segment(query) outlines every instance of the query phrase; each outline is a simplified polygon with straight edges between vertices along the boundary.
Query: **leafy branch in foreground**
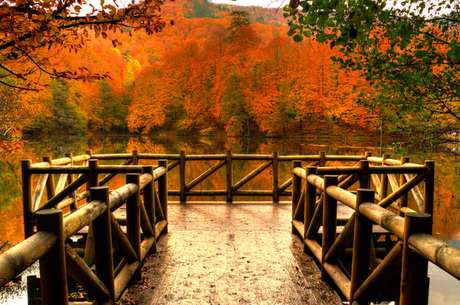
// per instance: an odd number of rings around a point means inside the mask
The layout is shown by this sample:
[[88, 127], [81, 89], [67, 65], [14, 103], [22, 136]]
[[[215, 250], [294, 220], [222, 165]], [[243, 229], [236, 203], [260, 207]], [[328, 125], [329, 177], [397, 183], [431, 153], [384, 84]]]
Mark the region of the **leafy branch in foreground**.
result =
[[460, 14], [457, 0], [429, 1], [414, 0], [406, 1], [360, 0], [319, 0], [307, 1], [291, 0], [289, 5], [284, 8], [290, 29], [288, 34], [296, 41], [301, 41], [306, 37], [311, 37], [322, 43], [329, 43], [331, 48], [340, 48], [341, 55], [332, 58], [342, 68], [360, 71], [376, 88], [378, 94], [374, 96], [361, 95], [359, 102], [369, 107], [379, 108], [383, 111], [393, 112], [394, 125], [401, 129], [413, 130], [418, 128], [423, 133], [458, 131], [460, 124], [460, 85], [459, 81], [460, 53]]
[[95, 8], [92, 1], [86, 0], [49, 0], [45, 1], [31, 0], [0, 0], [0, 83], [8, 86], [12, 81], [2, 81], [8, 78], [14, 79], [16, 88], [36, 90], [44, 73], [52, 78], [81, 79], [101, 79], [109, 76], [105, 74], [90, 73], [84, 66], [70, 70], [58, 71], [52, 68], [51, 59], [64, 50], [77, 52], [85, 43], [90, 31], [94, 32], [96, 37], [100, 36], [110, 40], [115, 48], [120, 43], [116, 40], [109, 37], [110, 32], [121, 32], [127, 29], [137, 30], [142, 29], [149, 34], [161, 31], [166, 24], [161, 15], [161, 7], [165, 0], [146, 0], [139, 2], [133, 0], [130, 4], [121, 8], [115, 0], [112, 4], [105, 4], [105, 0], [100, 0], [100, 8]]

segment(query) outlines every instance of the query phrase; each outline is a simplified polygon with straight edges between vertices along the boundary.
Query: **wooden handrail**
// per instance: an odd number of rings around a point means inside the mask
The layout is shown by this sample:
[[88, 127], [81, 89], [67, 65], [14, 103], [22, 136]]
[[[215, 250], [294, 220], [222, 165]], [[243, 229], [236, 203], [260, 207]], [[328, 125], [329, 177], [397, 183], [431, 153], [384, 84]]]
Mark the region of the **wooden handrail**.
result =
[[[0, 274], [5, 276], [0, 281], [2, 286], [38, 259], [45, 259], [41, 265], [46, 266], [53, 260], [63, 261], [66, 255], [69, 262], [67, 272], [74, 277], [84, 281], [84, 289], [97, 301], [103, 303], [109, 299], [115, 302], [130, 281], [133, 274], [139, 277], [140, 273], [139, 267], [148, 250], [154, 246], [158, 237], [167, 230], [167, 184], [166, 180], [167, 164], [161, 160], [155, 170], [150, 166], [130, 166], [126, 163], [136, 162], [137, 154], [133, 153], [133, 160], [127, 159], [122, 166], [99, 165], [97, 160], [90, 159], [90, 153], [81, 157], [70, 157], [53, 160], [47, 157], [47, 165], [33, 166], [29, 160], [23, 161], [25, 215], [31, 215], [24, 222], [31, 236], [21, 243], [0, 255]], [[94, 249], [99, 253], [96, 257], [97, 277], [80, 257], [69, 246], [64, 246], [63, 241], [76, 234], [89, 225], [94, 225]], [[42, 289], [49, 292], [42, 300], [43, 304], [53, 304], [53, 299], [59, 299], [59, 304], [65, 304], [67, 299], [67, 289], [61, 289], [65, 284], [65, 264], [45, 272], [40, 277], [44, 279]], [[105, 183], [119, 173], [129, 173], [138, 178], [115, 190], [109, 192], [107, 187], [97, 187], [78, 194], [72, 198], [65, 198], [86, 183], [97, 184], [97, 174], [106, 172], [110, 173], [100, 181]], [[131, 211], [128, 219], [138, 218], [131, 214], [138, 214], [142, 222], [128, 224], [128, 230], [132, 236], [128, 240], [111, 213], [127, 200], [132, 206], [139, 206]], [[63, 174], [59, 179], [62, 191], [51, 197], [49, 201], [36, 211], [32, 210], [31, 203], [38, 203], [43, 192], [45, 183], [49, 184], [47, 177], [55, 173]], [[110, 272], [113, 268], [112, 257], [112, 235], [110, 227], [114, 230], [114, 245], [128, 261], [115, 275]], [[90, 192], [92, 200], [62, 216], [61, 209], [49, 209], [57, 204], [62, 209], [87, 197]], [[31, 195], [32, 181], [31, 176], [43, 170], [47, 170], [33, 200]], [[60, 277], [61, 286], [58, 292], [47, 284], [49, 277]], [[89, 160], [89, 164], [82, 166], [61, 166], [76, 160]], [[48, 215], [52, 218], [61, 217], [62, 228], [54, 227], [50, 221]], [[37, 222], [43, 230], [33, 234], [35, 213], [37, 213]], [[84, 173], [77, 179], [67, 179], [68, 173]], [[135, 237], [140, 230], [141, 226], [145, 237], [143, 241]], [[144, 201], [139, 200], [140, 190], [144, 190]], [[158, 180], [158, 193], [153, 185]], [[65, 181], [69, 180], [69, 185], [63, 189]], [[49, 225], [52, 232], [48, 232]]]
[[[103, 215], [115, 210], [128, 199], [131, 213], [139, 214], [140, 223], [134, 223], [128, 216], [129, 242], [124, 238], [113, 217], [109, 220], [117, 231], [118, 246], [126, 260], [117, 267], [111, 297], [120, 295], [122, 286], [129, 282], [131, 273], [139, 278], [139, 267], [149, 248], [155, 246], [156, 239], [162, 231], [167, 232], [167, 212], [168, 192], [167, 187], [167, 171], [179, 166], [180, 190], [169, 191], [169, 195], [178, 195], [183, 204], [188, 196], [225, 196], [228, 203], [232, 201], [234, 196], [271, 196], [274, 202], [278, 202], [278, 197], [292, 195], [293, 213], [292, 230], [304, 240], [304, 250], [309, 249], [321, 264], [323, 277], [331, 276], [347, 299], [360, 301], [375, 293], [376, 283], [380, 277], [387, 280], [393, 272], [385, 265], [401, 256], [407, 257], [407, 248], [418, 254], [417, 260], [421, 257], [430, 260], [459, 279], [460, 252], [425, 233], [408, 230], [403, 215], [410, 212], [405, 202], [408, 194], [413, 193], [416, 203], [426, 211], [432, 211], [434, 182], [434, 164], [428, 160], [424, 165], [410, 163], [406, 157], [396, 161], [385, 155], [380, 158], [372, 157], [367, 153], [363, 156], [334, 156], [321, 152], [317, 155], [295, 156], [280, 156], [276, 151], [272, 154], [233, 154], [228, 150], [226, 154], [204, 155], [187, 154], [183, 151], [178, 154], [144, 154], [134, 151], [130, 154], [93, 154], [89, 151], [85, 155], [51, 160], [35, 164], [23, 163], [23, 184], [25, 220], [29, 234], [34, 227], [32, 202], [36, 205], [44, 191], [44, 185], [52, 185], [45, 175], [63, 174], [59, 180], [62, 189], [67, 179], [65, 175], [81, 173], [80, 178], [68, 182], [68, 186], [54, 196], [53, 189], [46, 193], [52, 197], [41, 209], [53, 206], [64, 207], [88, 196], [87, 191], [65, 199], [87, 181], [92, 185], [98, 185], [98, 174], [108, 173], [100, 182], [106, 182], [119, 173], [129, 174], [133, 178], [119, 189], [111, 191], [107, 200], [93, 200], [64, 216], [64, 239], [74, 234]], [[389, 258], [380, 263], [374, 255], [369, 258], [375, 271], [365, 279], [366, 267], [351, 272], [351, 281], [344, 272], [337, 258], [342, 254], [358, 229], [354, 224], [362, 216], [404, 241], [403, 246], [404, 251], [394, 250]], [[226, 189], [192, 191], [192, 188], [224, 166], [226, 170]], [[238, 190], [242, 186], [269, 167], [273, 169], [271, 190]], [[219, 160], [217, 164], [212, 165], [186, 185], [186, 163], [204, 160]], [[233, 165], [238, 161], [264, 161], [260, 166], [234, 184], [233, 179]], [[336, 217], [337, 201], [356, 211], [336, 239]], [[369, 188], [372, 182], [376, 189], [377, 205], [373, 200], [357, 203], [357, 195], [347, 189], [359, 182], [361, 188]], [[282, 183], [278, 181], [279, 162], [297, 160], [292, 170], [292, 178]], [[43, 174], [34, 198], [29, 190], [32, 186], [32, 174]], [[145, 166], [137, 165], [140, 160], [158, 160], [158, 168], [147, 171]], [[97, 160], [110, 160], [125, 159], [123, 165], [100, 165]], [[302, 161], [312, 161], [322, 165], [314, 170], [302, 168]], [[326, 166], [329, 161], [337, 162], [360, 161], [352, 166]], [[321, 222], [323, 217], [323, 236], [322, 249], [316, 240]], [[402, 304], [410, 302], [410, 295], [406, 290], [401, 298]], [[397, 215], [386, 209], [390, 206], [399, 208], [401, 215]], [[88, 165], [64, 166], [78, 161], [89, 161]], [[414, 267], [402, 261], [402, 267], [412, 273]], [[337, 181], [331, 184], [324, 175], [335, 175]], [[145, 237], [143, 241], [136, 239], [141, 226]], [[159, 190], [153, 194], [150, 189], [157, 180]], [[362, 230], [366, 234], [372, 233], [367, 222]], [[425, 182], [425, 194], [418, 189], [418, 184]], [[140, 200], [140, 191], [148, 186], [143, 195], [144, 200]], [[455, 260], [454, 267], [447, 263], [448, 258]], [[98, 291], [99, 296], [106, 295], [101, 287]], [[353, 272], [361, 272], [358, 276], [353, 280]], [[374, 251], [373, 240], [367, 245]], [[387, 187], [390, 183], [392, 189], [387, 195]], [[286, 190], [292, 184], [292, 192]]]
[[424, 257], [460, 281], [460, 250], [451, 246], [448, 244], [430, 235], [422, 233], [418, 233], [409, 237], [409, 247], [418, 254]]
[[[416, 293], [412, 289], [424, 290], [426, 286], [423, 278], [427, 276], [424, 270], [426, 264], [421, 257], [432, 262], [458, 279], [460, 279], [460, 250], [454, 248], [424, 232], [431, 232], [431, 221], [426, 220], [426, 214], [417, 212], [412, 214], [405, 204], [401, 207], [414, 222], [412, 229], [407, 226], [411, 223], [405, 218], [385, 209], [402, 197], [402, 202], [406, 202], [405, 196], [412, 191], [416, 203], [432, 201], [433, 193], [433, 178], [434, 166], [433, 162], [428, 161], [423, 165], [409, 163], [407, 158], [403, 158], [399, 161], [390, 159], [385, 156], [381, 158], [368, 157], [368, 161], [385, 165], [356, 168], [338, 167], [329, 168], [323, 167], [307, 174], [307, 170], [296, 164], [293, 168], [293, 182], [296, 176], [306, 182], [306, 189], [301, 193], [306, 192], [308, 200], [302, 203], [300, 198], [299, 204], [305, 204], [304, 210], [314, 202], [317, 194], [322, 192], [326, 194], [324, 205], [320, 200], [312, 217], [310, 212], [305, 212], [304, 219], [299, 219], [299, 206], [296, 204], [296, 212], [293, 216], [293, 229], [304, 241], [305, 249], [309, 249], [318, 259], [322, 267], [322, 273], [327, 272], [345, 297], [350, 301], [369, 302], [379, 287], [378, 283], [387, 283], [395, 273], [388, 264], [402, 257], [403, 281], [410, 281], [402, 291], [400, 300], [401, 304], [411, 304], [415, 302], [426, 302], [424, 296], [411, 296]], [[353, 255], [353, 268], [351, 272], [351, 280], [346, 278], [342, 270], [335, 265], [337, 254], [337, 246], [324, 239], [326, 235], [333, 237], [329, 232], [335, 231], [335, 221], [328, 220], [331, 216], [329, 210], [334, 208], [335, 204], [325, 206], [326, 202], [332, 202], [338, 201], [355, 210], [359, 217], [352, 216], [336, 241], [341, 243], [342, 250], [351, 237], [340, 238], [350, 232], [355, 232]], [[358, 176], [384, 174], [385, 177], [401, 173], [400, 183], [390, 180], [393, 185], [393, 191], [388, 197], [384, 189], [386, 181], [380, 181], [377, 176], [372, 177], [381, 201], [377, 204], [372, 200], [366, 199], [370, 202], [361, 202], [357, 211], [360, 191], [358, 189], [358, 196], [329, 182], [318, 175], [333, 173], [346, 175], [353, 174]], [[371, 275], [367, 274], [368, 268], [366, 264], [367, 259], [359, 256], [361, 252], [367, 257], [372, 246], [372, 240], [365, 242], [360, 241], [359, 234], [372, 234], [372, 227], [367, 224], [363, 227], [350, 224], [364, 218], [369, 223], [376, 223], [404, 242], [403, 251], [396, 247]], [[323, 241], [321, 246], [314, 240], [318, 226], [315, 222], [318, 215], [323, 209]], [[425, 181], [426, 185], [425, 200], [418, 188], [418, 184]], [[411, 251], [417, 254], [415, 258], [407, 251]], [[360, 245], [365, 245], [364, 250], [359, 250]], [[363, 240], [370, 239], [366, 236]]]

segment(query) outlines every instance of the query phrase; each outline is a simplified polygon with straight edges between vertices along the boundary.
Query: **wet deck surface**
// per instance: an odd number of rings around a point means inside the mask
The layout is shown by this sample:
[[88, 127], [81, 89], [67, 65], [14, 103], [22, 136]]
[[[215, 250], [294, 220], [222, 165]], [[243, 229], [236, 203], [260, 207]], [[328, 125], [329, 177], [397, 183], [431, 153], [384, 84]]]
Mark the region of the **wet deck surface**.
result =
[[319, 271], [310, 257], [302, 253], [301, 243], [298, 238], [290, 234], [291, 230], [290, 218], [292, 213], [290, 205], [191, 205], [170, 205], [169, 210], [169, 233], [161, 238], [158, 244], [158, 252], [147, 257], [143, 269], [143, 279], [126, 292], [119, 304], [342, 304], [330, 287], [319, 280]]

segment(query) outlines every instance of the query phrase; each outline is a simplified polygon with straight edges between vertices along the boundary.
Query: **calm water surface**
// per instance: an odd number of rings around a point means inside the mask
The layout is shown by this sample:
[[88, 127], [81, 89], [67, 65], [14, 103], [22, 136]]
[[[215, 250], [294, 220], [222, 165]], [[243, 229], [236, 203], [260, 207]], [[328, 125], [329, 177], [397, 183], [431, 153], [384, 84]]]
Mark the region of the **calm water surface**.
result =
[[[160, 153], [177, 153], [183, 149], [189, 154], [222, 154], [229, 148], [235, 153], [271, 153], [278, 150], [281, 155], [298, 154], [316, 154], [323, 149], [328, 154], [361, 154], [370, 150], [375, 157], [388, 152], [397, 159], [404, 153], [411, 158], [411, 162], [420, 163], [426, 160], [436, 160], [436, 190], [433, 234], [439, 238], [460, 249], [460, 165], [459, 158], [442, 148], [411, 149], [397, 144], [395, 140], [388, 140], [382, 144], [380, 139], [363, 135], [350, 135], [344, 134], [339, 136], [315, 135], [309, 138], [268, 139], [262, 138], [235, 139], [215, 138], [196, 138], [109, 136], [69, 137], [58, 139], [29, 139], [25, 142], [18, 142], [6, 152], [0, 150], [0, 177], [2, 182], [0, 186], [0, 253], [23, 240], [21, 191], [20, 160], [27, 158], [38, 163], [43, 156], [62, 157], [68, 152], [72, 152], [76, 155], [83, 154], [86, 149], [92, 149], [93, 153], [122, 153], [137, 149], [141, 152]], [[431, 277], [430, 304], [460, 304], [460, 283], [431, 264], [429, 270]], [[27, 304], [27, 298], [24, 285], [17, 285], [0, 289], [0, 304]], [[223, 189], [224, 170], [202, 183], [202, 189]], [[246, 162], [234, 167], [235, 174], [234, 182], [260, 164], [250, 164]], [[254, 180], [252, 186], [258, 189], [271, 189], [269, 172], [265, 172], [262, 176]], [[189, 181], [210, 166], [204, 162], [186, 170], [190, 171]], [[291, 164], [282, 163], [280, 170], [280, 181], [289, 178]], [[169, 189], [179, 189], [173, 172], [171, 172]], [[119, 179], [114, 184], [123, 184], [123, 180]], [[28, 273], [36, 272], [36, 267]]]

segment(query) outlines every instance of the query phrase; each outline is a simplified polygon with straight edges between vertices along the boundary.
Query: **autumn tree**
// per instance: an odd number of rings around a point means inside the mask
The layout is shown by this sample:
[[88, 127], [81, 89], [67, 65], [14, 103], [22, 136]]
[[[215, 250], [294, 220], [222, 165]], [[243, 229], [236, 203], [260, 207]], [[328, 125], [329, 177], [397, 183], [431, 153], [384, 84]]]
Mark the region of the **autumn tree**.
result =
[[[118, 45], [117, 39], [110, 38], [113, 32], [121, 32], [127, 29], [134, 30], [144, 29], [149, 35], [160, 31], [166, 24], [160, 13], [164, 0], [157, 0], [131, 1], [126, 7], [119, 7], [116, 2], [111, 4], [100, 1], [100, 7], [94, 6], [92, 1], [86, 0], [51, 0], [47, 1], [25, 0], [0, 1], [0, 84], [28, 90], [36, 90], [41, 81], [42, 75], [47, 75], [53, 78], [80, 79], [100, 79], [109, 76], [105, 73], [89, 73], [86, 67], [75, 67], [59, 70], [53, 66], [53, 60], [63, 51], [77, 51], [81, 49], [87, 39], [89, 31], [93, 31], [98, 36], [111, 40], [114, 47]], [[5, 81], [6, 76], [12, 78], [16, 82], [9, 82]]]
[[43, 110], [43, 105], [35, 101], [40, 98], [39, 93], [32, 93], [26, 94], [23, 92], [16, 92], [17, 90], [10, 86], [0, 86], [0, 137], [6, 137], [11, 134], [17, 134], [21, 132], [23, 126], [33, 121]]
[[[378, 94], [373, 97], [363, 94], [358, 99], [364, 105], [386, 111], [394, 111], [395, 123], [412, 121], [418, 124], [423, 123], [425, 128], [444, 131], [460, 126], [460, 88], [459, 83], [460, 35], [459, 30], [460, 20], [455, 0], [437, 1], [425, 1], [417, 0], [398, 2], [399, 5], [389, 5], [390, 1], [378, 0], [374, 1], [364, 0], [345, 1], [341, 0], [317, 0], [311, 1], [291, 0], [290, 5], [285, 7], [291, 34], [296, 42], [311, 37], [322, 43], [328, 43], [331, 48], [339, 48], [344, 56], [333, 58], [342, 68], [359, 71], [369, 82], [373, 83]], [[443, 124], [442, 122], [450, 119], [456, 124]]]

